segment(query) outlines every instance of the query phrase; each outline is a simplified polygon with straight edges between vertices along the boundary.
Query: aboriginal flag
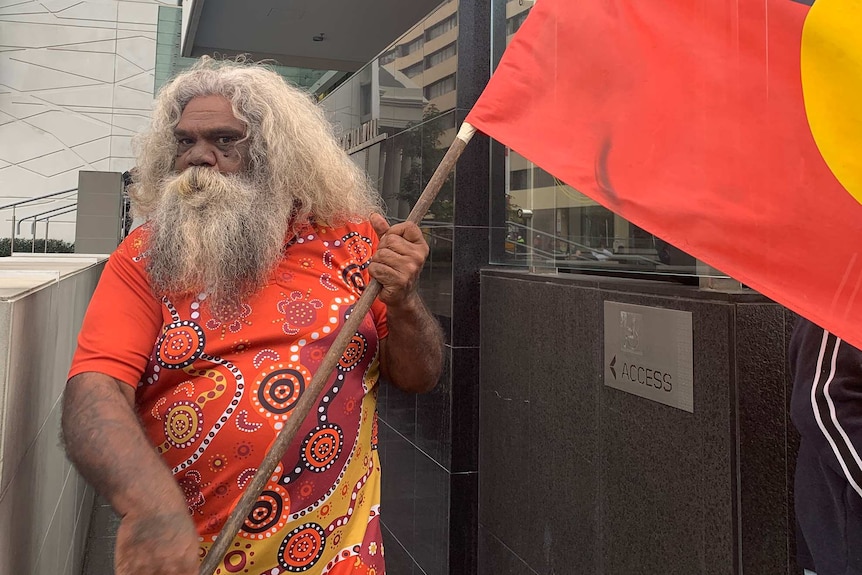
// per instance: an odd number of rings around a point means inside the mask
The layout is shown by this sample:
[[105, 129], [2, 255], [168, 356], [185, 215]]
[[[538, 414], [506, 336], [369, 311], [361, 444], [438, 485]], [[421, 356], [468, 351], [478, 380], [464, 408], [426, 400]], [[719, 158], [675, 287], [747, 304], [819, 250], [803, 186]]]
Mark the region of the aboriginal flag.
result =
[[862, 348], [862, 53], [862, 0], [816, 0], [813, 4], [787, 0], [538, 0], [466, 121], [620, 215]]

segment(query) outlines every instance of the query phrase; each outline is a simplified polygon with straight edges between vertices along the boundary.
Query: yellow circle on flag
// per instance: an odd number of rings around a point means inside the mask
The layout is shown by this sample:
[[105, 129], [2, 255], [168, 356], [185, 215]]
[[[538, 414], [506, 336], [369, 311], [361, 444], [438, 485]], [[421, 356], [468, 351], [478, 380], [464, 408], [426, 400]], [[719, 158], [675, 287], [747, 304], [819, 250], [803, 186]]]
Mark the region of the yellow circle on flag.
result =
[[810, 9], [804, 24], [801, 45], [801, 71], [804, 102], [809, 125], [817, 146], [827, 165], [846, 190], [862, 204], [862, 0], [816, 0]]

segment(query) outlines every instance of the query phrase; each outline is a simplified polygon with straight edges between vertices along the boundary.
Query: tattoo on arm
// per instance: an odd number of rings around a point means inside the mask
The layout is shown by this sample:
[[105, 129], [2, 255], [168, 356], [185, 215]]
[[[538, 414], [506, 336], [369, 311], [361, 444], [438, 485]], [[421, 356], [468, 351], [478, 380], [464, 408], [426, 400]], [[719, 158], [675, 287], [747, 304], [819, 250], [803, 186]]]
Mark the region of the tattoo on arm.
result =
[[72, 378], [67, 385], [64, 396], [62, 429], [68, 456], [85, 479], [101, 494], [108, 499], [116, 511], [122, 515], [137, 508], [146, 508], [158, 503], [185, 502], [170, 472], [147, 439], [129, 400], [129, 394], [120, 390], [126, 385], [102, 374], [85, 373]]

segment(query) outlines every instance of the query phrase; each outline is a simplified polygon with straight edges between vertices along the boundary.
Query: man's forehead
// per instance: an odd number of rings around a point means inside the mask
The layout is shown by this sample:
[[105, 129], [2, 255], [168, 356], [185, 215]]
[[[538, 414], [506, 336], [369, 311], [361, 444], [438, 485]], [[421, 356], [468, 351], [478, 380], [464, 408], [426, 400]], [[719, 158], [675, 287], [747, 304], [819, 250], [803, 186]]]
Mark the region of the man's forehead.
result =
[[205, 122], [216, 122], [237, 128], [241, 130], [245, 130], [245, 124], [234, 115], [230, 101], [224, 97], [219, 95], [208, 95], [195, 97], [187, 103], [181, 115], [179, 123], [177, 127], [179, 128], [186, 124]]

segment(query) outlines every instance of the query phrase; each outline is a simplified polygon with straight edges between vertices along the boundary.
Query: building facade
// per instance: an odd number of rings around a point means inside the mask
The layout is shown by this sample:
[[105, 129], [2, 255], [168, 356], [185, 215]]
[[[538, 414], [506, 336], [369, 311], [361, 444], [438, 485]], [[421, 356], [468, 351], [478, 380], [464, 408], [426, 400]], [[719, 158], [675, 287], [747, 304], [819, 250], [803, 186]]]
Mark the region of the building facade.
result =
[[[78, 170], [123, 172], [134, 165], [131, 139], [148, 121], [153, 98], [159, 8], [165, 6], [177, 10], [175, 1], [52, 0], [48, 1], [3, 2], [0, 6], [0, 203], [4, 204], [78, 187]], [[51, 236], [71, 240], [75, 237], [74, 212], [51, 221]], [[19, 216], [46, 210], [60, 204], [47, 201], [23, 211]], [[2, 212], [8, 221], [10, 213]]]

